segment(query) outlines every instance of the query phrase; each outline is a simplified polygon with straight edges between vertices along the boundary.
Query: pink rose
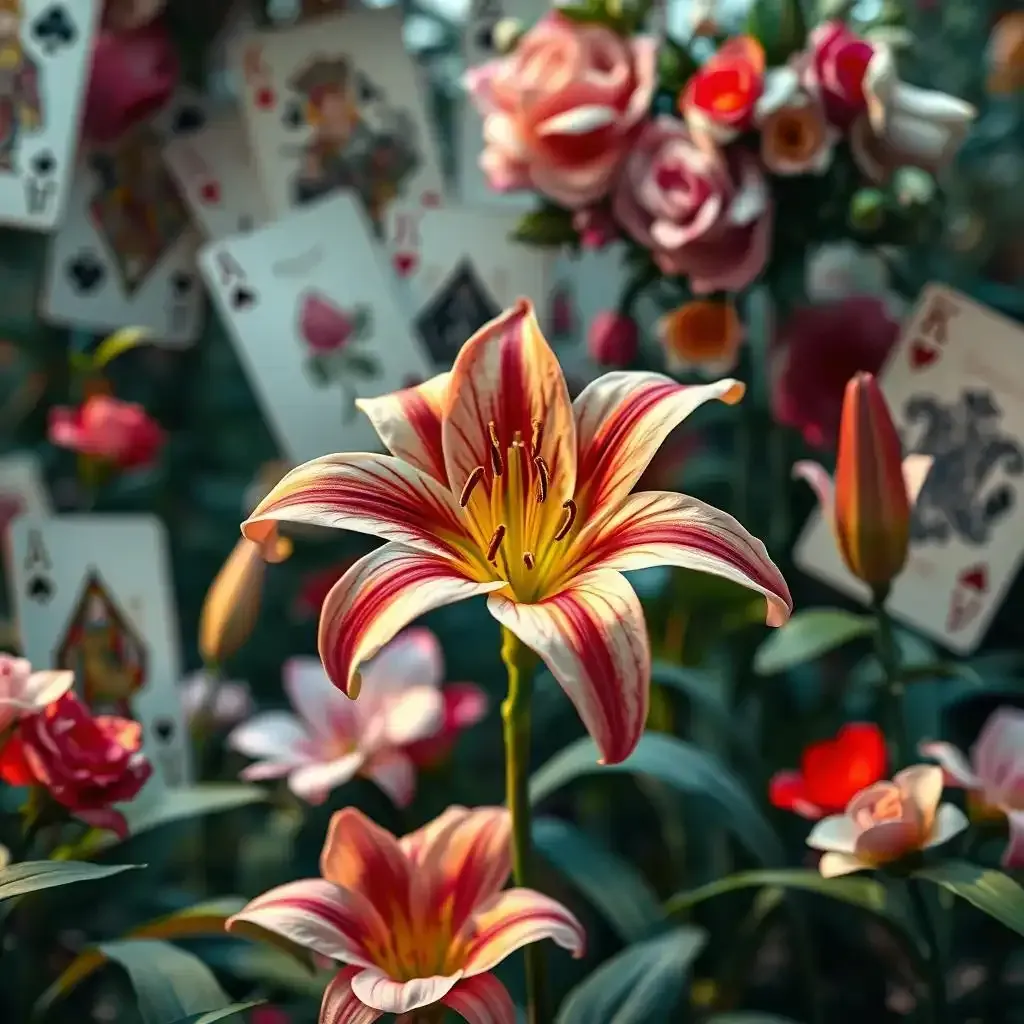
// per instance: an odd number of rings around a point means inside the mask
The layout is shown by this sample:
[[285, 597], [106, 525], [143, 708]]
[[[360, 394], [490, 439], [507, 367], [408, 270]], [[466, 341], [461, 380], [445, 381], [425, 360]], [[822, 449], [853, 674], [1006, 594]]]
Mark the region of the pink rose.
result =
[[656, 84], [656, 40], [648, 37], [623, 38], [601, 25], [576, 23], [553, 12], [523, 35], [512, 53], [469, 71], [466, 82], [471, 98], [484, 118], [484, 144], [480, 162], [492, 188], [501, 191], [535, 189], [571, 210], [599, 201], [610, 189], [615, 172], [647, 116]]
[[580, 243], [584, 249], [595, 250], [603, 249], [617, 239], [618, 235], [616, 226], [609, 210], [604, 207], [589, 207], [575, 212], [572, 221], [573, 227], [580, 237]]
[[48, 427], [48, 439], [54, 445], [74, 450], [80, 454], [107, 460], [122, 469], [137, 468], [153, 464], [165, 440], [165, 433], [140, 405], [121, 401], [107, 395], [98, 394], [90, 397], [78, 408], [54, 407], [50, 412]]
[[299, 330], [311, 353], [322, 354], [342, 350], [352, 339], [356, 331], [355, 321], [349, 314], [326, 297], [316, 292], [308, 292], [300, 302]]
[[863, 86], [865, 74], [874, 52], [872, 45], [854, 33], [842, 22], [830, 21], [816, 27], [809, 36], [810, 56], [803, 70], [804, 84], [813, 93], [819, 95], [830, 122], [846, 130], [865, 109], [866, 103]]
[[700, 148], [684, 123], [670, 117], [660, 117], [648, 123], [626, 159], [613, 196], [613, 212], [620, 225], [635, 241], [649, 249], [663, 274], [688, 276], [694, 293], [705, 294], [716, 291], [738, 291], [749, 285], [763, 269], [767, 258], [771, 232], [771, 206], [767, 188], [755, 157], [739, 146], [725, 153]]

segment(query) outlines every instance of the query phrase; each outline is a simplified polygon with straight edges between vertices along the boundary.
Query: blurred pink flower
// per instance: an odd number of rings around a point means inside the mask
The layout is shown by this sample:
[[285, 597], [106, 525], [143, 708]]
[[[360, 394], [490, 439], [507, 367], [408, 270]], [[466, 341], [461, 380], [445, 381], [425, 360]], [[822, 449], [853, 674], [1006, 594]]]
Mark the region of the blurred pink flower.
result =
[[279, 1007], [266, 1005], [251, 1009], [249, 1016], [249, 1024], [292, 1024], [292, 1018], [287, 1012]]
[[80, 454], [106, 460], [123, 469], [140, 468], [154, 462], [165, 440], [164, 431], [146, 412], [141, 405], [125, 402], [104, 394], [90, 396], [78, 409], [58, 406], [51, 409], [48, 427], [48, 439], [53, 445], [70, 449]]
[[184, 678], [181, 682], [179, 691], [185, 717], [191, 727], [201, 724], [198, 720], [205, 715], [216, 728], [225, 728], [236, 724], [252, 714], [253, 706], [251, 693], [247, 683], [232, 681], [215, 681], [201, 669]]
[[919, 753], [938, 762], [944, 772], [946, 784], [968, 790], [968, 808], [972, 818], [980, 819], [1005, 817], [1009, 826], [1010, 840], [1003, 854], [1002, 865], [1009, 869], [1024, 867], [1024, 711], [1013, 707], [1000, 707], [990, 716], [970, 751], [969, 759], [953, 745], [945, 742], [925, 742], [920, 744]]
[[0, 734], [22, 717], [42, 711], [46, 706], [64, 695], [73, 685], [73, 673], [69, 671], [42, 671], [32, 672], [30, 661], [0, 652]]
[[602, 310], [596, 314], [590, 324], [587, 335], [587, 347], [589, 355], [599, 366], [621, 368], [628, 366], [636, 357], [639, 347], [639, 328], [635, 320], [614, 310]]
[[584, 249], [602, 249], [618, 238], [618, 230], [609, 210], [603, 206], [593, 206], [574, 212], [572, 223], [575, 230], [579, 235], [581, 244]]

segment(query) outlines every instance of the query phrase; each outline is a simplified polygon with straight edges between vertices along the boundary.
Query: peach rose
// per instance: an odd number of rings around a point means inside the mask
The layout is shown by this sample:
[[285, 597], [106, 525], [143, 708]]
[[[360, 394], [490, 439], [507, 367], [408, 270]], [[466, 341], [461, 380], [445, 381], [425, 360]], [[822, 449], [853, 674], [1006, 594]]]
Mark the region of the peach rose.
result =
[[738, 291], [748, 286], [762, 270], [767, 258], [771, 232], [771, 200], [756, 158], [740, 146], [723, 153], [703, 148], [683, 122], [663, 115], [648, 123], [627, 157], [617, 181], [612, 203], [614, 216], [627, 234], [650, 251], [659, 269], [666, 275], [686, 275], [694, 294], [706, 294], [716, 291]]
[[834, 145], [839, 133], [828, 123], [821, 100], [801, 88], [797, 72], [789, 67], [769, 72], [765, 92], [757, 106], [756, 122], [760, 132], [761, 161], [769, 172], [781, 176], [823, 174], [831, 165]]
[[470, 97], [483, 116], [484, 149], [480, 162], [491, 186], [498, 191], [534, 189], [567, 208], [577, 210], [601, 199], [610, 189], [616, 171], [647, 116], [656, 83], [656, 40], [648, 37], [623, 38], [601, 25], [576, 23], [553, 12], [524, 34], [513, 52], [467, 72], [466, 84]]

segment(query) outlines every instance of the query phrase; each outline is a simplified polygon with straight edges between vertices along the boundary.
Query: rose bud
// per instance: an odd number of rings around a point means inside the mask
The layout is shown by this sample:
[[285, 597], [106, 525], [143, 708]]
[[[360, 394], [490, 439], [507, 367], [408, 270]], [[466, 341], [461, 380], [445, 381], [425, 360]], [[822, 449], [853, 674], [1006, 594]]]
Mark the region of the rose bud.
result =
[[605, 366], [623, 367], [631, 363], [637, 354], [639, 346], [639, 332], [636, 322], [631, 318], [611, 310], [605, 310], [598, 313], [591, 322], [587, 337], [588, 354], [600, 365]]

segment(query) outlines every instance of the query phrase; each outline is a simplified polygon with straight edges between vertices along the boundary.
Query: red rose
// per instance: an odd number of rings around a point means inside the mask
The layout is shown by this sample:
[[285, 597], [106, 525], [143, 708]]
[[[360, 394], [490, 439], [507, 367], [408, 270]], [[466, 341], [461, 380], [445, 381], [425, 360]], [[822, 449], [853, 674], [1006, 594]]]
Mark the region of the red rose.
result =
[[769, 798], [773, 805], [811, 819], [818, 819], [827, 815], [844, 812], [849, 801], [861, 790], [888, 776], [885, 738], [878, 726], [870, 723], [851, 723], [842, 727], [834, 739], [811, 744], [803, 752], [800, 771], [787, 771], [776, 773], [769, 783]]
[[16, 735], [5, 746], [0, 764], [0, 775], [11, 784], [25, 784], [31, 780], [47, 789], [51, 797], [75, 815], [94, 827], [112, 829], [122, 838], [128, 833], [124, 816], [112, 808], [112, 804], [131, 800], [137, 795], [152, 773], [152, 765], [141, 752], [141, 726], [136, 721], [110, 716], [92, 716], [88, 708], [69, 692], [40, 713], [21, 720]]
[[819, 26], [810, 33], [810, 58], [804, 70], [804, 84], [810, 91], [819, 95], [829, 120], [838, 127], [847, 129], [866, 108], [863, 83], [867, 67], [874, 53], [872, 45], [851, 31], [840, 21], [830, 21]]
[[156, 459], [165, 441], [165, 433], [140, 405], [125, 402], [104, 394], [96, 394], [89, 397], [79, 408], [55, 407], [49, 412], [48, 437], [52, 444], [73, 450], [80, 454], [109, 461], [121, 469], [141, 468], [152, 464]]
[[727, 42], [699, 69], [691, 76], [679, 101], [680, 109], [692, 131], [699, 135], [707, 135], [717, 142], [726, 142], [752, 126], [755, 108], [764, 88], [765, 54], [759, 42], [750, 36], [741, 36]]

